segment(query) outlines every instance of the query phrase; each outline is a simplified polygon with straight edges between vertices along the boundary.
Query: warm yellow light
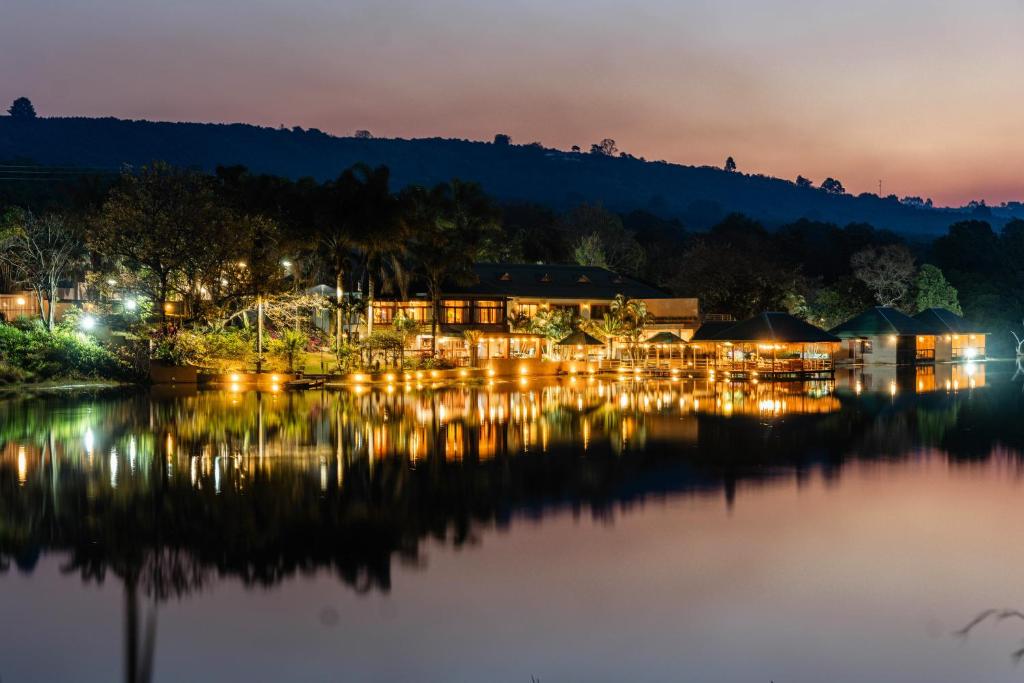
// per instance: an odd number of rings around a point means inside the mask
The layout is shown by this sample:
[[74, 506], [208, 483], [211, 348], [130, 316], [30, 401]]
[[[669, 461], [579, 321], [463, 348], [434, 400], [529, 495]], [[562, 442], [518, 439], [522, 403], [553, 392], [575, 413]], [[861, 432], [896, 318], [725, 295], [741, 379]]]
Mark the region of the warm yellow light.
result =
[[366, 381], [366, 376], [361, 373], [356, 373], [352, 375], [352, 380], [357, 383]]
[[468, 371], [465, 369], [461, 369], [459, 372], [459, 376], [463, 378], [468, 376]]
[[390, 383], [394, 382], [396, 378], [396, 375], [392, 373], [388, 373], [385, 377], [386, 381]]
[[895, 381], [891, 381], [889, 389], [890, 389], [890, 395], [895, 396], [897, 392], [897, 386]]
[[164, 306], [164, 311], [167, 312], [171, 312], [173, 309], [173, 305], [170, 303], [165, 303]]
[[893, 343], [897, 342], [898, 337], [896, 336], [898, 335], [892, 334], [894, 335], [890, 335], [890, 341], [895, 342]]
[[279, 381], [279, 376], [276, 374], [272, 374], [270, 378], [272, 382], [274, 382], [275, 383]]
[[495, 368], [489, 368], [487, 373], [489, 377], [494, 377], [496, 373], [494, 369]]
[[431, 378], [436, 378], [439, 376], [439, 372], [436, 370], [431, 370], [430, 373]]
[[519, 367], [519, 374], [522, 375], [526, 375], [528, 374], [528, 370], [527, 366], [523, 365]]
[[26, 299], [23, 297], [18, 297], [16, 300], [17, 305], [20, 306], [25, 306], [26, 304]]
[[240, 376], [236, 373], [232, 373], [230, 376], [230, 381], [234, 383], [236, 383], [240, 381]]
[[273, 383], [271, 386], [271, 390], [272, 392], [276, 392], [280, 391], [280, 385], [277, 383]]

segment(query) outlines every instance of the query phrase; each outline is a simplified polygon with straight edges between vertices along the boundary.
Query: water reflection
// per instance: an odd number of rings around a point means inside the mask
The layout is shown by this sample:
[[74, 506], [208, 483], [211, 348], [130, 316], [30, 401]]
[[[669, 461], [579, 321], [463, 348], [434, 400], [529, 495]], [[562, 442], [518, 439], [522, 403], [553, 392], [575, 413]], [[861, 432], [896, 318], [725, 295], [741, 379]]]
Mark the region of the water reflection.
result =
[[327, 569], [357, 592], [390, 590], [392, 562], [420, 566], [422, 541], [429, 538], [460, 546], [472, 541], [481, 524], [505, 526], [518, 514], [540, 515], [567, 505], [606, 519], [631, 502], [668, 495], [719, 494], [725, 506], [735, 505], [739, 490], [787, 478], [802, 482], [815, 470], [837, 481], [846, 461], [898, 458], [925, 448], [939, 449], [953, 459], [988, 458], [996, 448], [1015, 451], [1024, 444], [1019, 388], [1005, 378], [987, 383], [985, 364], [840, 373], [834, 382], [741, 383], [676, 380], [640, 382], [577, 377], [556, 381], [523, 380], [452, 386], [399, 384], [337, 392], [279, 393], [108, 394], [74, 398], [53, 397], [0, 403], [0, 570], [32, 571], [44, 552], [65, 553], [64, 571], [93, 583], [113, 576], [125, 589], [126, 678], [147, 681], [151, 672], [158, 603], [194, 592], [226, 576], [250, 585], [271, 586], [297, 574]]

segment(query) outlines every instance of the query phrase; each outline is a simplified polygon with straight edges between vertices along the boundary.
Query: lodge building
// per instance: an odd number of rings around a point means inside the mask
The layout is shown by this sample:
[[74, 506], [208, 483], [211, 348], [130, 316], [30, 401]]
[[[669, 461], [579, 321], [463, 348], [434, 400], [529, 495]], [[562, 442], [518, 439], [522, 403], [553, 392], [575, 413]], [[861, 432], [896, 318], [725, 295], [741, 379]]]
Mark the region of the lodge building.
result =
[[[617, 295], [644, 302], [652, 319], [645, 329], [646, 338], [668, 331], [683, 340], [689, 339], [701, 322], [697, 298], [675, 297], [653, 286], [599, 267], [545, 264], [480, 263], [473, 266], [473, 279], [468, 284], [449, 282], [444, 285], [439, 312], [437, 347], [439, 357], [463, 363], [469, 356], [465, 333], [468, 329], [481, 332], [478, 359], [539, 358], [552, 351], [551, 342], [540, 335], [525, 331], [525, 323], [545, 310], [566, 310], [579, 320], [599, 320], [609, 312]], [[375, 299], [371, 305], [371, 326], [392, 324], [399, 312], [419, 324], [409, 350], [427, 353], [431, 349], [432, 307], [427, 292], [417, 292], [407, 300]]]

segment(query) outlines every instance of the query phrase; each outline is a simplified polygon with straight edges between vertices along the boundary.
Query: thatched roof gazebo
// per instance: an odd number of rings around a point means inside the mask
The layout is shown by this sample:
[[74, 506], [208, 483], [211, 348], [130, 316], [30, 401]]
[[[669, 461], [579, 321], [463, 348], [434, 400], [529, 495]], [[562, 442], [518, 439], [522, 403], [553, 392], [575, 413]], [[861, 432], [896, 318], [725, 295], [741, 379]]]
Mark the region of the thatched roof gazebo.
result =
[[606, 343], [581, 330], [577, 330], [558, 342], [556, 342], [556, 346], [585, 347], [597, 346], [602, 348]]
[[749, 319], [727, 325], [716, 325], [706, 330], [702, 327], [690, 342], [705, 349], [705, 357], [710, 367], [742, 373], [756, 373], [784, 375], [797, 375], [832, 371], [832, 353], [838, 348], [839, 339], [826, 331], [784, 312], [764, 312]]

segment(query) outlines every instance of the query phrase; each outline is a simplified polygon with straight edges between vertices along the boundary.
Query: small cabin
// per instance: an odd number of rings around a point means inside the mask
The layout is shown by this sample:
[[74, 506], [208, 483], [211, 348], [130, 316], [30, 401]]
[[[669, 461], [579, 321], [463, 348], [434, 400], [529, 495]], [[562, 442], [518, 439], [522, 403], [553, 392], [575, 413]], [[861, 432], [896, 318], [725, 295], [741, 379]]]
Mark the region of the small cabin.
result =
[[830, 332], [842, 341], [836, 360], [836, 364], [884, 364], [907, 365], [934, 362], [936, 358], [936, 336], [931, 327], [891, 307], [876, 306], [834, 328]]
[[929, 308], [917, 314], [914, 319], [927, 326], [935, 335], [935, 360], [939, 362], [966, 361], [984, 358], [986, 354], [986, 332], [981, 331], [978, 326], [970, 323], [960, 316], [946, 309], [940, 308]]

